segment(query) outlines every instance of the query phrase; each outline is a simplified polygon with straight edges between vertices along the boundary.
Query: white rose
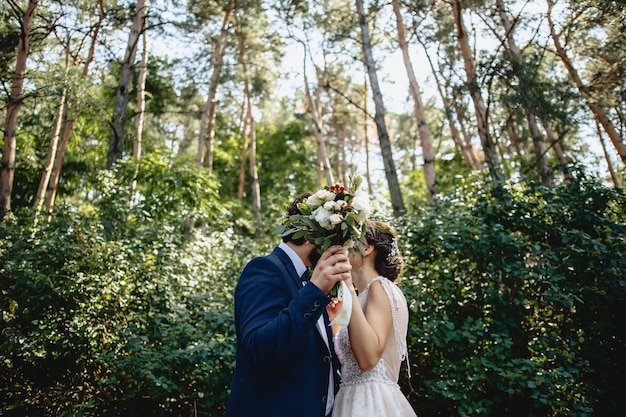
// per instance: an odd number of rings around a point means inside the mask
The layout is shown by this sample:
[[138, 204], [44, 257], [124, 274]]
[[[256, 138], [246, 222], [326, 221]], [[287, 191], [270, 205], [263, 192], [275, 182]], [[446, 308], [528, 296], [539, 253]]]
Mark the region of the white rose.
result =
[[321, 206], [320, 206], [313, 211], [312, 215], [315, 220], [321, 225], [319, 226], [326, 228], [330, 223], [330, 217], [332, 213], [326, 210]]
[[323, 206], [325, 210], [330, 211], [336, 211], [335, 206], [335, 202], [333, 201], [327, 201]]
[[335, 207], [337, 211], [341, 211], [342, 209], [348, 205], [348, 203], [344, 200], [337, 200], [335, 203]]
[[345, 249], [349, 249], [353, 247], [354, 247], [354, 241], [350, 239], [345, 242], [344, 242], [343, 246]]
[[314, 195], [316, 197], [320, 200], [320, 205], [321, 203], [322, 202], [328, 201], [332, 201], [336, 198], [336, 194], [328, 190], [322, 189], [317, 191]]
[[340, 224], [343, 220], [343, 218], [340, 214], [336, 213], [334, 214], [332, 214], [329, 219], [331, 224], [334, 225]]

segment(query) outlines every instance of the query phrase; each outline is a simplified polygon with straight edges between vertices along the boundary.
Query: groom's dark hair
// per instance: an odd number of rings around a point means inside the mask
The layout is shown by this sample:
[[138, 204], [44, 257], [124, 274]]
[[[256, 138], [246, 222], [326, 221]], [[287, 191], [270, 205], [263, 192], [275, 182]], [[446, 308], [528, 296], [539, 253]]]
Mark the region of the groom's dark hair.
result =
[[[299, 196], [294, 199], [285, 210], [285, 218], [288, 218], [293, 215], [303, 214], [298, 207], [298, 204], [301, 203], [313, 194], [312, 192], [305, 192]], [[293, 234], [289, 234], [282, 237], [283, 242], [292, 242], [297, 245], [305, 244], [306, 240], [302, 237], [297, 239], [293, 239]]]

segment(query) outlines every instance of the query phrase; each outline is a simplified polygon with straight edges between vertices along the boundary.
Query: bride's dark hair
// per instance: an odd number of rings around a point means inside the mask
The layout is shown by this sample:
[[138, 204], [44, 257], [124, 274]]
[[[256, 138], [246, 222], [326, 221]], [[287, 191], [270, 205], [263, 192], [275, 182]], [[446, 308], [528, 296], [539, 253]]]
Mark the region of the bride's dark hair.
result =
[[398, 249], [397, 238], [397, 234], [391, 227], [384, 223], [379, 221], [369, 221], [367, 224], [366, 238], [368, 243], [374, 246], [377, 251], [375, 261], [375, 267], [378, 273], [393, 282], [399, 278], [402, 272], [403, 266], [403, 261]]

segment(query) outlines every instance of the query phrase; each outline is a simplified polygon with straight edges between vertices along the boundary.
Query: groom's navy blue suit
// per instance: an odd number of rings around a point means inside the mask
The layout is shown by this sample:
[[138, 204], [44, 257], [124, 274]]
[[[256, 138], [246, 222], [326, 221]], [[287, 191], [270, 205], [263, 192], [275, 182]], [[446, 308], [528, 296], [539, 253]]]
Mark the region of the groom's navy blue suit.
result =
[[[328, 390], [329, 373], [332, 365], [335, 375], [334, 393], [338, 390], [339, 377], [336, 371], [339, 367], [332, 343], [332, 336], [325, 307], [330, 299], [311, 282], [303, 286], [290, 257], [278, 246], [270, 255], [255, 258], [248, 263], [241, 274], [235, 292], [235, 321], [237, 337], [237, 346], [235, 370], [232, 387], [226, 410], [225, 417], [324, 417]], [[330, 349], [323, 340], [316, 326], [320, 315], [324, 316]]]

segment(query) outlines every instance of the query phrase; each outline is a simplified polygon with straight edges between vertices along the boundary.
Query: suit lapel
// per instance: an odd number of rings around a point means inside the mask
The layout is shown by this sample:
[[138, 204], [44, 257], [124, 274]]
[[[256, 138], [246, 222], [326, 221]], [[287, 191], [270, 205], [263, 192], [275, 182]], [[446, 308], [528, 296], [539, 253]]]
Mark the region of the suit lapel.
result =
[[287, 254], [280, 248], [275, 247], [272, 254], [278, 257], [288, 273], [290, 278], [299, 286], [301, 285], [301, 280], [292, 262]]
[[[329, 325], [330, 322], [328, 314], [324, 308], [323, 315], [324, 329], [320, 329], [316, 324], [316, 332], [320, 341], [326, 348], [333, 357], [334, 355], [332, 329]], [[273, 255], [277, 256], [285, 267], [285, 268], [289, 275], [297, 284], [299, 289], [302, 285], [302, 282], [295, 269], [288, 255], [280, 248], [276, 247], [273, 251]], [[325, 342], [321, 332], [325, 330], [328, 343]]]
[[332, 327], [328, 324], [330, 324], [329, 316], [326, 310], [323, 313], [324, 321], [324, 325], [329, 343], [329, 348], [332, 352], [333, 348], [333, 340]]

